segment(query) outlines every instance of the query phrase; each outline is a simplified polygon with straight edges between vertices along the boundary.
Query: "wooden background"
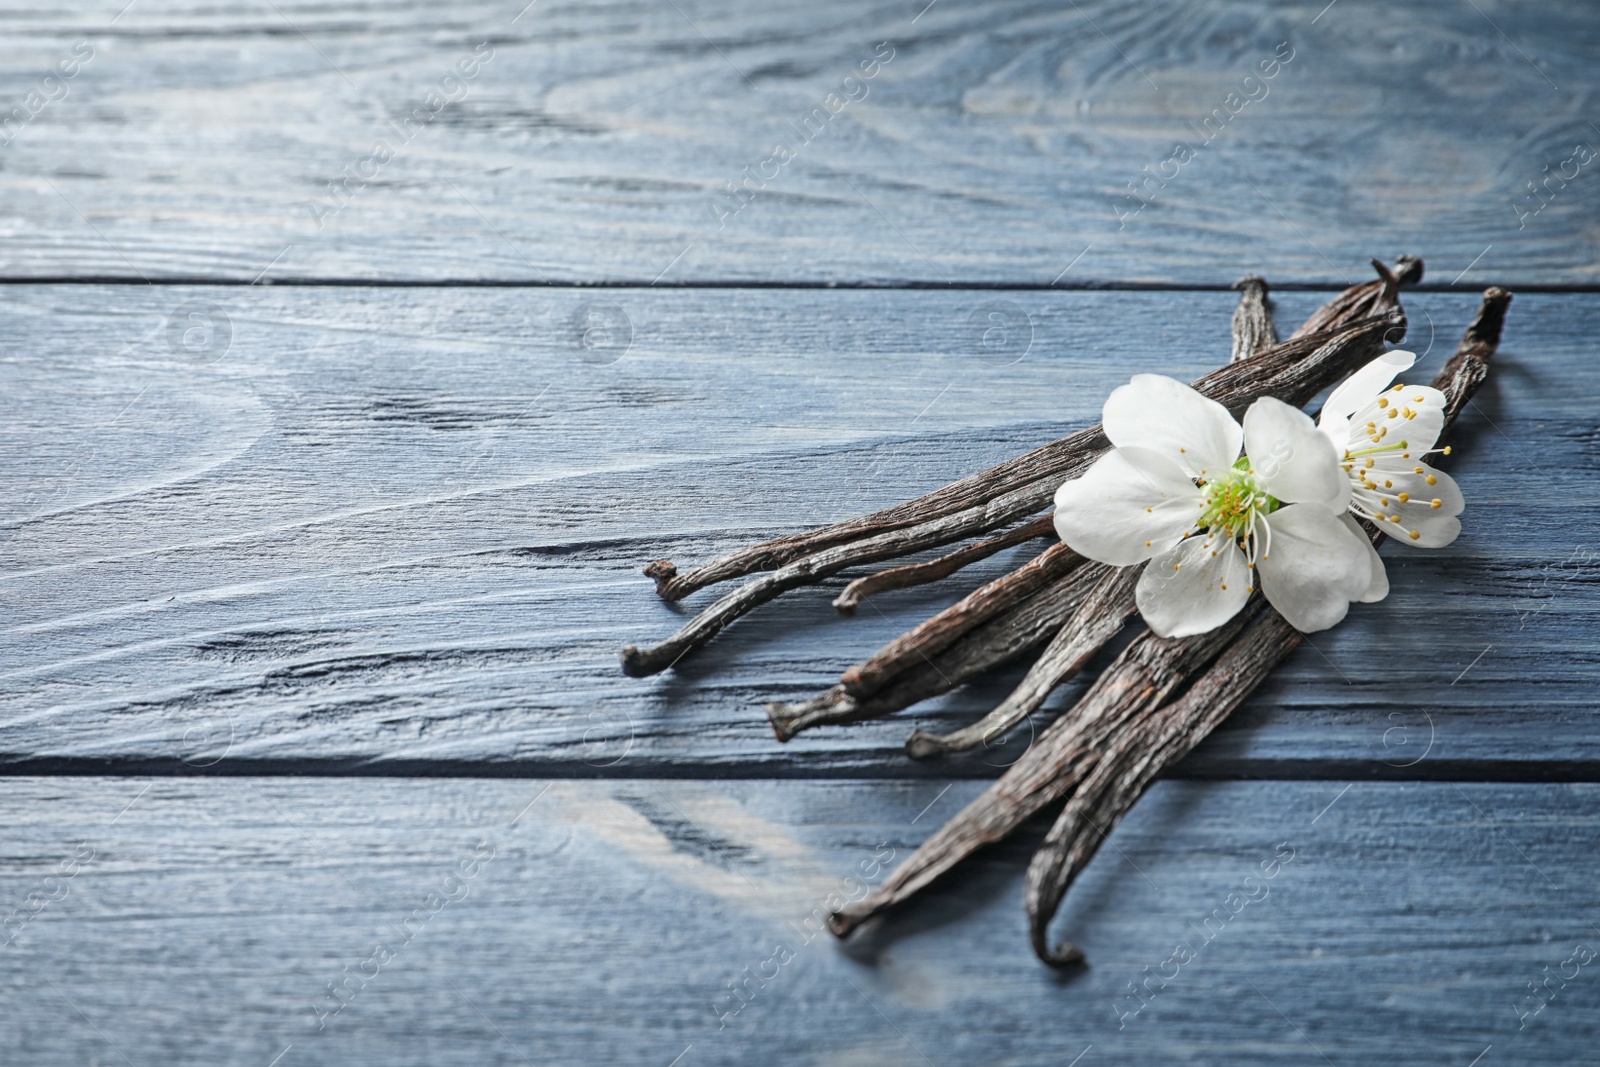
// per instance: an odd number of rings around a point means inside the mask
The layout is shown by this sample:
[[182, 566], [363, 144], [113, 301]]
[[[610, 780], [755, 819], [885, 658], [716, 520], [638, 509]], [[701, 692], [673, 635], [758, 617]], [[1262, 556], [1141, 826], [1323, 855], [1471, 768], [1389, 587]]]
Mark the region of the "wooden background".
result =
[[[698, 1064], [1579, 1063], [1600, 1036], [1600, 654], [1596, 653], [1600, 156], [1600, 13], [1575, 5], [1322, 3], [816, 4], [769, 10], [688, 2], [199, 5], [118, 0], [71, 9], [0, 4], [0, 957], [0, 1060], [22, 1064]], [[1005, 553], [949, 583], [882, 596], [853, 620], [827, 606], [847, 576], [764, 607], [664, 676], [631, 681], [615, 667], [619, 646], [661, 638], [714, 593], [664, 605], [637, 568], [661, 555], [685, 562], [901, 500], [1095, 420], [1106, 391], [1139, 370], [1190, 377], [1226, 358], [1232, 280], [1255, 271], [1272, 280], [1285, 333], [1332, 292], [1402, 251], [1426, 258], [1427, 283], [1404, 301], [1429, 373], [1453, 346], [1486, 284], [1517, 291], [1495, 373], [1453, 435], [1469, 507], [1461, 540], [1434, 554], [1387, 550], [1394, 593], [1302, 647], [1230, 722], [1142, 801], [1068, 897], [1060, 924], [1087, 948], [1089, 967], [1057, 975], [1032, 960], [1019, 903], [1032, 829], [849, 944], [807, 935], [806, 917], [905, 856], [1029, 742], [926, 765], [900, 754], [912, 726], [955, 728], [992, 706], [1016, 675], [1002, 672], [896, 719], [774, 743], [760, 703], [817, 692], [863, 654], [1023, 556]], [[1143, 1006], [1130, 995], [1265, 859], [1293, 855], [1249, 907]], [[793, 155], [734, 212], [726, 183], [759, 173], [780, 143]], [[1126, 196], [1182, 142], [1195, 151], [1173, 178]]]

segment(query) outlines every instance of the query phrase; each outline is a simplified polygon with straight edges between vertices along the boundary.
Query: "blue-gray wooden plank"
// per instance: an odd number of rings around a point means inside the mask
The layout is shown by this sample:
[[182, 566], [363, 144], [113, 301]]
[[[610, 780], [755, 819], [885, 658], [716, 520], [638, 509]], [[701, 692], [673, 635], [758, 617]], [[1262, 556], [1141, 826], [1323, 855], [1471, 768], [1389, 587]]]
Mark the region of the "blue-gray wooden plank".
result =
[[[994, 775], [1032, 736], [1025, 726], [1007, 748], [932, 767], [910, 763], [899, 749], [912, 724], [945, 728], [968, 722], [1005, 693], [1004, 675], [893, 719], [774, 743], [760, 703], [823, 690], [844, 667], [1025, 554], [1012, 551], [954, 581], [881, 597], [850, 621], [827, 605], [843, 578], [763, 607], [663, 677], [624, 679], [614, 658], [622, 643], [663, 637], [714, 592], [674, 607], [658, 601], [637, 568], [664, 555], [686, 564], [771, 533], [796, 530], [901, 500], [1093, 421], [1106, 392], [1136, 370], [1193, 376], [1227, 357], [1229, 293], [707, 290], [648, 291], [20, 286], [0, 290], [0, 491], [9, 505], [0, 550], [0, 753], [11, 774], [31, 769], [604, 775]], [[1439, 553], [1387, 548], [1394, 593], [1302, 648], [1184, 769], [1189, 774], [1592, 776], [1599, 755], [1594, 648], [1597, 382], [1592, 366], [1600, 298], [1569, 294], [1519, 296], [1493, 377], [1452, 438], [1469, 505], [1462, 539]], [[1475, 302], [1462, 294], [1407, 297], [1425, 375], [1449, 352]], [[1014, 319], [1009, 350], [982, 347], [995, 308]], [[1299, 321], [1322, 297], [1300, 292], [1281, 298], [1283, 322]]]
[[443, 21], [436, 6], [276, 0], [222, 6], [195, 0], [101, 0], [89, 5], [0, 5], [0, 276], [238, 279], [303, 277], [608, 281], [1069, 284], [1137, 280], [1223, 285], [1248, 268], [1285, 280], [1339, 283], [1355, 262], [1405, 249], [1427, 255], [1442, 279], [1528, 284], [1600, 284], [1595, 55], [1600, 48], [1600, 11], [1590, 4], [1395, 4], [1379, 0], [1036, 3], [779, 4], [642, 0], [603, 4], [461, 0]]
[[0, 1056], [8, 1063], [340, 1065], [626, 1064], [689, 1067], [739, 1063], [920, 1065], [1409, 1063], [1454, 1067], [1589, 1062], [1600, 1030], [1600, 937], [1592, 888], [1600, 874], [1600, 788], [1595, 785], [1293, 782], [1161, 783], [1137, 807], [1068, 895], [1059, 927], [1086, 947], [1088, 968], [1057, 975], [1032, 959], [1020, 905], [1026, 840], [998, 849], [845, 946], [813, 931], [831, 896], [859, 895], [980, 787], [977, 782], [568, 782], [90, 779], [0, 781], [0, 929], [4, 930]]

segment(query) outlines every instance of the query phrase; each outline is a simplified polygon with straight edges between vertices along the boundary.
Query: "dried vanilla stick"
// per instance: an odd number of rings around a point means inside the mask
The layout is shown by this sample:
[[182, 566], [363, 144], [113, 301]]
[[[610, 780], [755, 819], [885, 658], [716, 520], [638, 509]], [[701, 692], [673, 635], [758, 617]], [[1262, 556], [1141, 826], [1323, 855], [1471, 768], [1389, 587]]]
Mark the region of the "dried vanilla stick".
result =
[[1232, 317], [1233, 343], [1231, 361], [1237, 362], [1279, 342], [1268, 298], [1269, 289], [1265, 279], [1255, 275], [1249, 275], [1234, 283], [1233, 288], [1241, 292], [1241, 300]]
[[1053, 521], [1048, 514], [1029, 521], [1002, 535], [974, 543], [925, 563], [904, 565], [877, 572], [851, 582], [832, 604], [841, 614], [853, 615], [862, 600], [877, 593], [930, 583], [946, 577], [973, 563], [989, 557], [1002, 550], [1039, 538], [1055, 536]]
[[879, 691], [859, 699], [848, 694], [840, 683], [814, 698], [791, 704], [776, 702], [767, 704], [768, 717], [777, 739], [786, 742], [805, 729], [886, 717], [898, 711], [951, 690], [990, 669], [1044, 645], [1078, 605], [1087, 589], [1074, 572], [1056, 581], [966, 633], [944, 651], [917, 661], [889, 679]]
[[[1239, 637], [1219, 657], [1213, 666], [1176, 702], [1148, 712], [1108, 741], [1105, 750], [1077, 787], [1029, 865], [1025, 893], [1031, 941], [1040, 960], [1057, 966], [1081, 961], [1083, 952], [1072, 943], [1048, 946], [1048, 925], [1073, 878], [1088, 864], [1098, 846], [1162, 770], [1181, 759], [1232, 712], [1277, 663], [1299, 644], [1301, 635], [1276, 612], [1262, 610], [1265, 601], [1258, 595], [1240, 615], [1267, 617]], [[1240, 687], [1240, 679], [1261, 675], [1247, 688]]]
[[977, 723], [941, 736], [916, 729], [906, 741], [906, 752], [915, 759], [990, 745], [1040, 707], [1052, 691], [1081, 670], [1086, 661], [1121, 631], [1134, 610], [1134, 589], [1137, 579], [1137, 568], [1113, 568], [1096, 562], [1084, 565], [1085, 578], [1099, 575], [1098, 581], [1019, 684], [1005, 700]]
[[845, 691], [853, 696], [863, 696], [879, 690], [886, 679], [902, 670], [911, 654], [931, 656], [952, 644], [962, 634], [1000, 613], [1019, 599], [1039, 590], [1084, 563], [1083, 558], [1058, 540], [1028, 563], [975, 591], [950, 609], [941, 612], [890, 643], [871, 658], [846, 670], [840, 678]]
[[[1380, 276], [1379, 280], [1349, 287], [1315, 312], [1291, 336], [1290, 340], [1327, 329], [1331, 323], [1362, 318], [1378, 312], [1385, 306], [1390, 285], [1402, 287], [1418, 284], [1423, 278], [1423, 261], [1415, 256], [1403, 255], [1397, 258], [1392, 272], [1376, 259], [1370, 261]], [[1402, 335], [1398, 334], [1388, 339], [1397, 344]]]
[[[1049, 464], [1055, 472], [1007, 489], [984, 504], [914, 526], [891, 530], [861, 541], [836, 545], [785, 565], [726, 594], [660, 644], [643, 649], [630, 645], [622, 649], [623, 672], [637, 678], [660, 672], [705, 643], [731, 621], [788, 590], [816, 582], [850, 566], [877, 561], [944, 544], [1003, 525], [1046, 506], [1063, 480], [1079, 474], [1108, 444], [1098, 424], [1029, 454], [1033, 456], [1053, 448], [1062, 453]], [[1268, 349], [1255, 356], [1207, 374], [1192, 384], [1196, 389], [1232, 409], [1241, 410], [1260, 395], [1275, 395], [1298, 405], [1377, 354], [1385, 334], [1404, 327], [1404, 318], [1389, 286], [1391, 305], [1385, 313], [1327, 333], [1311, 334]]]

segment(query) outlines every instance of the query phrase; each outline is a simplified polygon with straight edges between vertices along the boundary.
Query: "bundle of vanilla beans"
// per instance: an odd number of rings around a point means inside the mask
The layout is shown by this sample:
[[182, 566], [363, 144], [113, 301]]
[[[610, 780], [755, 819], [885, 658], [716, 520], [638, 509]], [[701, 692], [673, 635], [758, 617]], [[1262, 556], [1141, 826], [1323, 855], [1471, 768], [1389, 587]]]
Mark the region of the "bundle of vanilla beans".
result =
[[[1047, 538], [1051, 543], [1028, 563], [976, 590], [844, 672], [836, 686], [801, 704], [768, 704], [768, 717], [780, 741], [816, 726], [881, 718], [951, 689], [995, 665], [1038, 653], [1024, 679], [1006, 699], [978, 722], [943, 736], [914, 730], [906, 744], [911, 757], [923, 758], [991, 743], [1039, 708], [1054, 689], [1075, 675], [1133, 617], [1137, 567], [1117, 568], [1085, 560], [1056, 540], [1048, 508], [1059, 485], [1083, 472], [1110, 443], [1095, 425], [894, 508], [741, 549], [682, 574], [665, 559], [645, 568], [662, 598], [674, 601], [715, 583], [758, 574], [708, 607], [664, 642], [644, 650], [631, 645], [622, 652], [623, 671], [638, 678], [666, 669], [743, 614], [784, 592], [856, 567], [963, 541], [970, 542], [931, 561], [891, 567], [851, 581], [833, 603], [845, 615], [870, 595], [944, 579], [971, 563], [1029, 540]], [[1218, 629], [1193, 637], [1164, 640], [1145, 630], [1124, 648], [1076, 704], [1054, 721], [995, 783], [929, 839], [870, 895], [831, 916], [832, 931], [842, 937], [871, 917], [912, 896], [978, 848], [1004, 838], [1047, 806], [1066, 802], [1028, 868], [1026, 902], [1034, 951], [1048, 964], [1063, 965], [1082, 959], [1076, 945], [1048, 943], [1048, 927], [1067, 889], [1105, 837], [1163, 770], [1180, 760], [1235, 709], [1302, 638], [1257, 592], [1244, 610]], [[1348, 288], [1315, 312], [1287, 341], [1278, 342], [1265, 281], [1253, 276], [1240, 280], [1230, 363], [1191, 384], [1238, 416], [1257, 398], [1267, 394], [1299, 406], [1376, 357], [1406, 332], [1398, 289], [1422, 279], [1422, 261], [1402, 256], [1392, 269], [1374, 259], [1377, 280]], [[1456, 352], [1433, 382], [1448, 398], [1447, 427], [1486, 377], [1512, 294], [1491, 287]]]

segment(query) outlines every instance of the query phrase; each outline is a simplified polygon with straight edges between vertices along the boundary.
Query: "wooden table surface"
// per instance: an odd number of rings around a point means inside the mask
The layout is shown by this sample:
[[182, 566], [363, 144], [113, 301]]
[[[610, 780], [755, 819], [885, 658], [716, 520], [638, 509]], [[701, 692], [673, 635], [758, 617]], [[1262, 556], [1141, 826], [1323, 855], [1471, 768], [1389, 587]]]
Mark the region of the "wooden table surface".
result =
[[[1578, 3], [935, 3], [744, 5], [672, 0], [387, 5], [289, 0], [234, 5], [114, 0], [70, 7], [0, 3], [0, 999], [4, 1064], [822, 1064], [1590, 1064], [1600, 1032], [1600, 499], [1600, 299], [1600, 10]], [[1407, 341], [1436, 369], [1491, 283], [1517, 292], [1494, 374], [1453, 435], [1468, 506], [1462, 538], [1439, 553], [1388, 553], [1393, 593], [1301, 647], [1226, 725], [1142, 800], [1068, 895], [1062, 917], [1090, 964], [1056, 974], [1028, 951], [1020, 887], [1036, 824], [876, 927], [838, 944], [812, 920], [902, 859], [1030, 742], [928, 764], [902, 755], [908, 731], [970, 723], [1017, 679], [1012, 669], [891, 719], [774, 742], [761, 703], [819, 692], [866, 652], [1024, 557], [1025, 548], [842, 620], [828, 605], [848, 575], [769, 604], [659, 678], [623, 678], [617, 649], [664, 636], [715, 593], [665, 605], [638, 569], [659, 556], [685, 562], [899, 501], [1094, 421], [1107, 390], [1140, 370], [1192, 377], [1225, 359], [1236, 277], [1268, 276], [1283, 328], [1402, 251], [1426, 259]], [[1242, 912], [1223, 904], [1266, 861], [1278, 872]]]

